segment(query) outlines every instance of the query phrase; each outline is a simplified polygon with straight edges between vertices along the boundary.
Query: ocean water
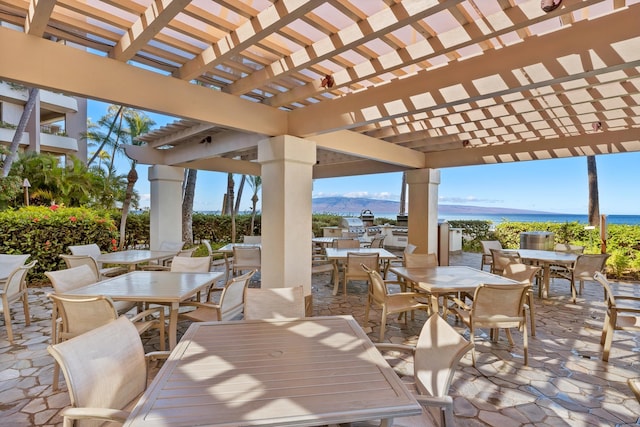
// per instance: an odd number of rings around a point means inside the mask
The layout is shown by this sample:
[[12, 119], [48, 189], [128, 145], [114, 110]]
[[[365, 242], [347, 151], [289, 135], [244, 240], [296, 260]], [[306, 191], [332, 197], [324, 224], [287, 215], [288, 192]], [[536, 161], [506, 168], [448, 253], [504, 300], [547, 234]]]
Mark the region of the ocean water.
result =
[[[587, 215], [562, 214], [443, 214], [439, 216], [439, 220], [486, 220], [490, 221], [494, 224], [498, 224], [502, 222], [555, 222], [559, 223], [572, 222], [582, 223], [588, 225], [588, 219]], [[606, 215], [607, 224], [617, 224], [640, 225], [640, 215]], [[396, 219], [396, 214], [375, 213], [377, 218], [383, 217], [392, 219]]]

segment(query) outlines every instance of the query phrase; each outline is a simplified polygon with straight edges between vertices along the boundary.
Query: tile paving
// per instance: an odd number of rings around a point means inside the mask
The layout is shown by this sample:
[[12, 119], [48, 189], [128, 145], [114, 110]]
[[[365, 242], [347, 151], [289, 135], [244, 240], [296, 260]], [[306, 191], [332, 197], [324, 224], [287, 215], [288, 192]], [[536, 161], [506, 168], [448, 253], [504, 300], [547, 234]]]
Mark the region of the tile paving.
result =
[[[604, 312], [601, 289], [596, 282], [587, 282], [584, 293], [575, 304], [571, 304], [568, 282], [557, 278], [551, 285], [551, 296], [544, 300], [535, 298], [537, 335], [529, 339], [529, 367], [522, 365], [522, 337], [514, 333], [515, 346], [511, 349], [503, 335], [498, 343], [492, 343], [483, 335], [477, 341], [478, 369], [472, 367], [469, 353], [463, 358], [451, 388], [457, 425], [465, 426], [640, 426], [640, 405], [626, 385], [627, 378], [640, 377], [640, 334], [628, 332], [616, 332], [609, 363], [602, 362], [599, 341]], [[63, 380], [59, 391], [52, 391], [53, 360], [46, 351], [50, 338], [50, 306], [46, 295], [52, 288], [30, 288], [29, 295], [32, 323], [26, 328], [22, 311], [16, 304], [14, 326], [15, 344], [8, 343], [4, 324], [0, 329], [0, 426], [62, 426], [61, 412], [70, 402]], [[378, 339], [380, 312], [373, 309], [368, 323], [364, 321], [365, 284], [350, 283], [348, 296], [332, 296], [328, 273], [313, 276], [314, 315], [351, 314], [359, 321], [374, 342]], [[424, 320], [424, 314], [416, 313], [416, 318], [407, 324], [395, 322], [395, 316], [389, 321], [385, 339], [394, 342], [408, 342], [417, 335]], [[451, 265], [469, 265], [477, 268], [480, 264], [479, 254], [451, 255]], [[637, 283], [621, 282], [614, 285], [615, 290], [640, 295], [640, 287]], [[397, 368], [410, 380], [411, 360], [401, 360]], [[468, 337], [467, 330], [450, 316], [449, 323]], [[146, 350], [157, 349], [157, 340], [145, 338]], [[189, 325], [182, 321], [179, 328], [182, 333]], [[425, 422], [412, 425], [430, 425]]]

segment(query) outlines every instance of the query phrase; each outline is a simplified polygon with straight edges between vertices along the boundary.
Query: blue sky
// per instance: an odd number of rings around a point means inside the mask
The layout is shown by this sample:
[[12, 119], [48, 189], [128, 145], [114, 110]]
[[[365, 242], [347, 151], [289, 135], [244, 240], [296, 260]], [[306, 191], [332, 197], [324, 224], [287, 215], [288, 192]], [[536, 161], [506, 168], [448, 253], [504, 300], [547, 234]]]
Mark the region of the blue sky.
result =
[[[441, 183], [439, 189], [440, 204], [450, 204], [525, 209], [556, 213], [587, 214], [588, 188], [585, 157], [462, 167], [441, 169]], [[619, 214], [640, 215], [640, 208], [637, 198], [640, 181], [640, 152], [597, 156], [599, 185], [600, 213], [610, 215]], [[401, 186], [401, 173], [389, 173], [342, 178], [320, 179], [314, 181], [313, 197], [334, 196], [363, 197], [399, 201]], [[194, 206], [195, 211], [220, 211], [226, 186], [226, 173], [199, 171]], [[136, 189], [141, 196], [141, 206], [149, 206], [149, 186], [146, 165], [138, 165], [139, 180]], [[106, 104], [89, 100], [88, 116], [95, 122], [106, 113]], [[147, 113], [156, 123], [156, 128], [171, 122], [172, 118], [152, 113]], [[251, 189], [246, 185], [241, 210], [250, 209]], [[116, 163], [121, 173], [126, 173], [130, 167], [127, 158], [118, 158]]]

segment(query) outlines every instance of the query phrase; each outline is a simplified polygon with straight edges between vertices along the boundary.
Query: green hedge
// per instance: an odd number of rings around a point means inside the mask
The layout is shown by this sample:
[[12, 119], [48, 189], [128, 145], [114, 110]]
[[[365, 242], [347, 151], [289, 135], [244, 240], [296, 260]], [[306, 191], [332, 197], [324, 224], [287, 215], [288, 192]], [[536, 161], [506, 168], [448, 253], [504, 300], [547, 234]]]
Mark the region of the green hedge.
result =
[[8, 210], [0, 212], [0, 231], [2, 238], [0, 245], [0, 253], [11, 254], [30, 254], [32, 259], [39, 261], [29, 275], [33, 279], [44, 279], [44, 272], [64, 268], [64, 262], [59, 258], [59, 254], [69, 253], [67, 249], [69, 245], [96, 243], [104, 251], [111, 251], [116, 249], [118, 235], [116, 225], [108, 212], [82, 208], [68, 208], [53, 206], [51, 207], [27, 207], [16, 210]]

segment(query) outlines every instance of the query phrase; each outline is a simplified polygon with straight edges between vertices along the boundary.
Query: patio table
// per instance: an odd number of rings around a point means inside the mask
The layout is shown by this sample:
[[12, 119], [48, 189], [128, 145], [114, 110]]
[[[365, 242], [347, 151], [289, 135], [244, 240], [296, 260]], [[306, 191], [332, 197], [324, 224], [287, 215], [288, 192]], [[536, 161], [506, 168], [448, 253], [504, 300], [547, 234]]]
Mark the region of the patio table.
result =
[[98, 257], [97, 262], [104, 264], [114, 264], [127, 265], [130, 271], [134, 271], [138, 264], [172, 257], [176, 255], [178, 251], [163, 251], [141, 250], [125, 250], [123, 251], [119, 251], [107, 253], [103, 253]]
[[550, 266], [553, 264], [557, 264], [570, 266], [574, 264], [577, 259], [578, 255], [570, 252], [552, 251], [543, 250], [521, 249], [517, 249], [520, 258], [534, 264], [542, 266], [542, 285], [539, 289], [539, 295], [543, 298], [547, 298], [549, 294], [550, 270]]
[[386, 272], [389, 267], [389, 261], [397, 258], [396, 255], [383, 248], [349, 248], [343, 249], [329, 248], [329, 247], [325, 249], [327, 259], [334, 262], [334, 276], [333, 280], [334, 286], [333, 295], [337, 295], [339, 284], [338, 270], [337, 263], [347, 261], [347, 253], [378, 253], [380, 260], [384, 261], [385, 265], [384, 270], [385, 278], [386, 276]]
[[214, 283], [222, 276], [222, 272], [198, 273], [190, 273], [159, 271], [132, 271], [118, 276], [67, 292], [66, 295], [86, 296], [105, 295], [116, 301], [130, 301], [166, 304], [170, 305], [169, 326], [169, 348], [174, 348], [177, 341], [177, 327], [179, 303], [199, 294], [202, 290]]
[[422, 408], [375, 347], [352, 316], [335, 316], [277, 320], [206, 322], [192, 324], [136, 405], [124, 425], [128, 427], [205, 425], [210, 426], [313, 426], [383, 419], [382, 426], [391, 426], [393, 418], [421, 414]]
[[511, 285], [519, 282], [481, 270], [465, 266], [437, 266], [439, 267], [419, 268], [392, 267], [390, 271], [403, 278], [416, 284], [420, 288], [430, 294], [432, 311], [434, 313], [440, 313], [439, 300], [439, 296], [454, 292], [465, 292], [473, 294], [476, 288], [481, 284]]

